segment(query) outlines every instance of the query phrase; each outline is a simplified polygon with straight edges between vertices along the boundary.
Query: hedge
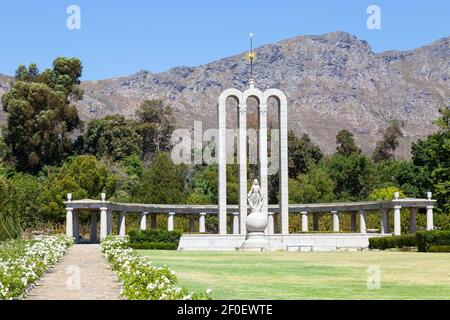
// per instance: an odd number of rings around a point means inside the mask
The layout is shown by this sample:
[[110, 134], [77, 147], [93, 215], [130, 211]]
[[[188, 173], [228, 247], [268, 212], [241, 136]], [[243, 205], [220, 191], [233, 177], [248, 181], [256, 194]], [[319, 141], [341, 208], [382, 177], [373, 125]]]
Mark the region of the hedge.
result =
[[179, 242], [182, 234], [178, 231], [156, 230], [131, 230], [128, 235], [129, 235], [129, 246], [134, 249], [140, 249], [163, 250], [177, 250]]
[[442, 246], [450, 246], [450, 231], [434, 230], [436, 231], [420, 231], [416, 233], [417, 242], [418, 250], [421, 252], [429, 252], [431, 247]]
[[450, 246], [431, 246], [428, 248], [428, 252], [443, 252], [450, 253]]
[[143, 242], [141, 243], [129, 243], [128, 246], [133, 249], [144, 250], [177, 250], [178, 245], [174, 243], [160, 242]]
[[413, 247], [417, 246], [417, 241], [415, 235], [402, 235], [400, 236], [395, 236], [377, 237], [369, 238], [369, 249], [378, 249], [383, 250], [392, 248], [396, 248]]
[[131, 243], [156, 242], [174, 243], [178, 244], [182, 234], [178, 231], [156, 230], [132, 230], [128, 233], [129, 239]]

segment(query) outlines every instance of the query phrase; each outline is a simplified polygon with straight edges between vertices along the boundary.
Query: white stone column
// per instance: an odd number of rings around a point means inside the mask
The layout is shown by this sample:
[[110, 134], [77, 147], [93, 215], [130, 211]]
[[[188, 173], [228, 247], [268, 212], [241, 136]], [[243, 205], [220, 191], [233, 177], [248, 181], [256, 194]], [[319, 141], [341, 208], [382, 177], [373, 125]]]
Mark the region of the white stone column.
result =
[[260, 190], [263, 197], [263, 205], [261, 211], [267, 215], [268, 209], [268, 186], [267, 149], [267, 101], [260, 101], [259, 110], [259, 138], [258, 140], [259, 164]]
[[199, 232], [201, 233], [205, 233], [206, 231], [206, 214], [205, 212], [201, 212], [199, 216]]
[[151, 214], [151, 229], [155, 230], [156, 228], [157, 230], [157, 215], [158, 214], [155, 213]]
[[79, 243], [80, 242], [79, 229], [79, 222], [80, 224], [79, 216], [79, 212], [77, 211], [73, 211], [73, 236], [75, 239], [75, 243]]
[[351, 212], [351, 232], [352, 232], [356, 233], [357, 227], [356, 228], [357, 220], [357, 214], [355, 212]]
[[[238, 223], [240, 223], [240, 228], [240, 233], [245, 235], [247, 231], [246, 226], [247, 210], [247, 192], [248, 194], [247, 185], [247, 119], [246, 115], [247, 109], [246, 101], [241, 101], [239, 105], [239, 110], [238, 125], [239, 129], [238, 146], [239, 179], [239, 206], [240, 222], [238, 216]], [[239, 228], [235, 228], [232, 230], [239, 230]]]
[[122, 237], [126, 235], [126, 216], [125, 211], [121, 211], [119, 214], [119, 236], [123, 236]]
[[227, 234], [227, 212], [226, 189], [226, 163], [227, 159], [226, 152], [226, 101], [229, 96], [234, 96], [240, 104], [242, 100], [242, 92], [233, 88], [232, 89], [228, 89], [222, 92], [219, 98], [218, 121], [218, 136], [216, 153], [217, 151], [218, 173], [218, 200], [219, 210], [218, 214], [219, 230], [219, 234]]
[[100, 240], [102, 240], [106, 238], [108, 234], [108, 208], [106, 207], [101, 207], [100, 210]]
[[275, 227], [274, 212], [270, 212], [269, 210], [268, 215], [268, 219], [267, 234], [271, 235], [275, 233]]
[[66, 237], [71, 238], [75, 237], [74, 236], [74, 228], [73, 221], [74, 223], [73, 212], [73, 208], [69, 207], [66, 207]]
[[340, 230], [339, 222], [339, 218], [338, 211], [332, 211], [333, 219], [333, 232], [339, 232]]
[[239, 234], [239, 230], [240, 224], [239, 220], [240, 212], [233, 212], [233, 229], [232, 227], [233, 234]]
[[399, 205], [395, 205], [394, 208], [394, 235], [401, 235], [401, 206]]
[[[261, 110], [267, 110], [267, 105], [270, 98], [275, 98], [278, 102], [279, 138], [278, 160], [279, 172], [279, 196], [280, 208], [281, 234], [289, 234], [289, 215], [288, 192], [288, 142], [287, 144], [288, 128], [287, 99], [285, 95], [281, 90], [275, 89], [269, 89], [264, 92], [264, 97], [262, 100], [260, 108], [260, 119], [263, 118], [263, 124], [260, 121], [260, 140], [267, 142], [267, 115], [264, 113], [264, 117], [261, 117]], [[267, 143], [264, 146], [260, 144], [260, 148], [264, 148], [265, 153], [263, 156], [260, 152], [260, 157], [267, 157]], [[264, 167], [267, 169], [267, 162]], [[262, 133], [266, 137], [261, 137]], [[264, 132], [261, 128], [264, 127]]]
[[147, 218], [148, 212], [143, 212], [141, 213], [140, 222], [140, 230], [146, 230], [147, 228]]
[[366, 226], [366, 211], [365, 209], [361, 209], [360, 212], [360, 232], [361, 234], [365, 234], [367, 233]]
[[417, 208], [410, 208], [409, 223], [409, 233], [413, 234], [414, 233], [417, 231]]
[[92, 243], [96, 243], [97, 241], [97, 216], [95, 213], [91, 213], [90, 218], [90, 242]]
[[433, 212], [434, 206], [432, 205], [427, 205], [426, 210], [427, 229], [429, 231], [434, 229], [433, 216]]
[[168, 226], [168, 231], [173, 231], [174, 229], [174, 217], [175, 213], [173, 212], [169, 212], [168, 214], [168, 218], [167, 222]]
[[387, 226], [389, 223], [387, 213], [387, 209], [385, 208], [381, 208], [380, 211], [381, 216], [380, 221], [380, 233], [383, 234], [388, 233], [387, 230]]
[[308, 218], [307, 213], [306, 211], [302, 211], [301, 214], [301, 227], [302, 232], [308, 232]]
[[281, 91], [277, 90], [277, 96], [279, 99], [279, 154], [280, 158], [279, 181], [280, 212], [281, 220], [281, 234], [289, 234], [289, 222], [288, 177], [288, 126], [287, 103], [287, 98]]

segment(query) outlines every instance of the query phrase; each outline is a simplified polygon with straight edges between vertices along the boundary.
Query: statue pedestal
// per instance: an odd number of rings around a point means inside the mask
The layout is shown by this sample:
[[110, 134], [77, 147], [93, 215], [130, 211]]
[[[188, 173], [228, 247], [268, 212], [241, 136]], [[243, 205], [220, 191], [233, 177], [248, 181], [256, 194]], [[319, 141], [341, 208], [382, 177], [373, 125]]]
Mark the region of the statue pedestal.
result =
[[247, 218], [246, 225], [247, 223], [247, 239], [243, 243], [241, 249], [247, 251], [261, 251], [269, 249], [269, 243], [264, 232], [268, 222], [268, 218], [267, 214], [265, 214], [259, 211], [260, 212], [252, 212]]
[[264, 251], [269, 249], [269, 243], [264, 232], [262, 233], [256, 233], [248, 234], [248, 235], [247, 239], [243, 242], [241, 249], [245, 251]]

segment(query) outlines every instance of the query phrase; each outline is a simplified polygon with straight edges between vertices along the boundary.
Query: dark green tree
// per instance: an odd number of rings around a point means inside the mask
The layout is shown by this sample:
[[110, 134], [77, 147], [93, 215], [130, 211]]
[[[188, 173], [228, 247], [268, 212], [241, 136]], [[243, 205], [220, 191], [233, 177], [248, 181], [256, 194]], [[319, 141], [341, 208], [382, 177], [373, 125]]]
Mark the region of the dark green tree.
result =
[[288, 163], [289, 177], [295, 178], [301, 173], [306, 173], [310, 164], [316, 164], [323, 158], [323, 154], [319, 147], [314, 144], [310, 139], [309, 135], [305, 134], [300, 138], [295, 135], [292, 131], [289, 131], [288, 136]]
[[431, 190], [429, 179], [429, 175], [423, 167], [417, 166], [410, 160], [393, 160], [389, 161], [384, 161], [375, 164], [375, 184], [374, 188], [396, 187], [404, 191], [405, 194], [409, 197], [422, 198], [425, 196], [426, 192]]
[[142, 153], [145, 159], [151, 157], [154, 153], [159, 152], [170, 151], [171, 147], [171, 136], [175, 127], [175, 119], [173, 115], [173, 110], [170, 106], [166, 105], [160, 100], [145, 100], [139, 107], [136, 112], [137, 126], [137, 131], [142, 138]]
[[125, 116], [118, 114], [113, 114], [100, 119], [94, 119], [89, 122], [82, 138], [83, 153], [95, 155], [98, 158], [109, 158], [115, 161], [119, 161], [131, 155], [141, 155], [141, 149], [142, 141], [136, 130], [136, 125], [134, 121], [130, 120], [126, 120]]
[[46, 177], [38, 177], [24, 173], [16, 173], [9, 179], [13, 191], [14, 199], [15, 197], [14, 209], [19, 215], [20, 219], [20, 223], [22, 230], [39, 226], [43, 221], [42, 217], [39, 213], [39, 210], [42, 204], [41, 199], [42, 185], [46, 183]]
[[404, 136], [402, 130], [404, 125], [401, 121], [395, 120], [392, 121], [383, 134], [383, 138], [377, 144], [373, 153], [372, 158], [374, 162], [386, 161], [394, 159], [394, 155], [395, 151], [399, 145], [399, 139]]
[[338, 200], [363, 200], [368, 196], [374, 183], [373, 179], [374, 175], [373, 164], [369, 158], [361, 154], [353, 154], [346, 156], [336, 153], [325, 162], [325, 168], [328, 174], [334, 183], [334, 194]]
[[298, 204], [324, 202], [330, 202], [334, 200], [334, 183], [324, 168], [320, 166], [312, 166], [307, 174], [301, 174], [295, 179], [289, 179], [289, 202]]
[[344, 130], [339, 131], [337, 135], [336, 134], [337, 153], [347, 156], [352, 154], [355, 153], [360, 153], [361, 151], [356, 145], [353, 134], [349, 131], [344, 129]]
[[7, 114], [7, 125], [3, 132], [4, 140], [10, 151], [10, 160], [14, 161], [18, 170], [36, 173], [45, 165], [56, 165], [73, 153], [73, 143], [70, 136], [80, 125], [80, 121], [76, 107], [70, 102], [81, 97], [82, 93], [78, 86], [82, 68], [79, 59], [57, 58], [53, 64], [53, 69], [47, 69], [43, 74], [39, 74], [37, 67], [33, 63], [28, 69], [21, 65], [16, 73], [17, 78], [10, 90], [2, 96], [3, 109]]
[[429, 189], [434, 192], [433, 196], [438, 200], [439, 207], [447, 212], [450, 212], [450, 108], [440, 108], [441, 117], [436, 122], [439, 131], [431, 135], [424, 139], [412, 144], [412, 160], [415, 165], [420, 167], [428, 174], [429, 180]]
[[176, 165], [172, 162], [169, 154], [160, 152], [156, 154], [151, 164], [146, 168], [144, 170], [140, 184], [137, 188], [137, 192], [134, 200], [143, 203], [164, 204], [174, 204], [183, 203], [186, 196], [185, 187], [187, 176], [187, 168], [184, 164]]

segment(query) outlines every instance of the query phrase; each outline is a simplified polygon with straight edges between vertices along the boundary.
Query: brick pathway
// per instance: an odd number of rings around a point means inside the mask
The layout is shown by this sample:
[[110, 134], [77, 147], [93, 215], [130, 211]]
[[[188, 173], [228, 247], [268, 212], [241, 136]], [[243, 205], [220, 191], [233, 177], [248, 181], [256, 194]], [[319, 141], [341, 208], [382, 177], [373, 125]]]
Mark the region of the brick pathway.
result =
[[83, 244], [81, 245], [73, 245], [55, 267], [41, 279], [39, 283], [29, 294], [25, 299], [32, 300], [109, 300], [120, 299], [120, 283], [117, 281], [115, 273], [110, 269], [104, 257], [100, 251], [99, 245]]

